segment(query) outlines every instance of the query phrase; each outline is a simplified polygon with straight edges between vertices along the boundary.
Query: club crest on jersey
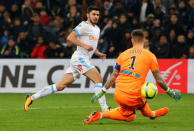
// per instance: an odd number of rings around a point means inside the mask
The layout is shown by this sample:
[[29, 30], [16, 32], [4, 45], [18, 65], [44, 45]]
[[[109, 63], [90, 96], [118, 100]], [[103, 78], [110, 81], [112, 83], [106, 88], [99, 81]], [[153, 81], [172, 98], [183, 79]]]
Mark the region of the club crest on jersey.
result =
[[77, 70], [78, 68], [79, 72], [82, 72], [83, 69], [81, 65], [78, 65]]

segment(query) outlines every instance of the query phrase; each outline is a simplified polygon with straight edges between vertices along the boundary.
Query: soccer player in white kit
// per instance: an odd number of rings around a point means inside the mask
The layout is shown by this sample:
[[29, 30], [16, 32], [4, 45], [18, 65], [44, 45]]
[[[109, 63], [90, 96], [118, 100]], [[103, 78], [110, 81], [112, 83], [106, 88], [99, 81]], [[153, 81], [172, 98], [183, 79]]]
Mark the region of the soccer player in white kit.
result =
[[[51, 85], [48, 86], [39, 91], [31, 96], [27, 95], [26, 100], [24, 107], [25, 111], [28, 111], [29, 107], [33, 101], [37, 99], [62, 90], [72, 83], [78, 78], [80, 74], [82, 74], [89, 78], [94, 84], [94, 88], [95, 94], [97, 94], [101, 91], [102, 85], [102, 79], [97, 69], [91, 64], [90, 60], [93, 54], [97, 55], [98, 56], [102, 59], [104, 60], [106, 58], [106, 54], [100, 53], [97, 49], [97, 45], [100, 33], [100, 28], [96, 25], [99, 19], [100, 11], [100, 10], [97, 6], [93, 5], [88, 7], [87, 12], [87, 21], [83, 21], [76, 27], [74, 29], [69, 35], [67, 38], [68, 41], [76, 45], [77, 45], [77, 49], [73, 54], [71, 58], [70, 65], [67, 69], [66, 72], [60, 81], [55, 84]], [[102, 111], [106, 111], [108, 108], [105, 97], [104, 95], [99, 101]]]

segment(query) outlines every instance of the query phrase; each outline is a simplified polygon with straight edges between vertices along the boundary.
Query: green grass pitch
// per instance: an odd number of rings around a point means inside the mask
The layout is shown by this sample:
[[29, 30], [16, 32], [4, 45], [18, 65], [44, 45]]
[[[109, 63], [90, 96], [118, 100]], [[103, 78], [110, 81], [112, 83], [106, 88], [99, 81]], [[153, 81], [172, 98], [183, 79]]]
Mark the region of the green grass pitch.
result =
[[[189, 131], [194, 130], [194, 95], [188, 94], [183, 94], [181, 99], [178, 103], [165, 94], [161, 94], [152, 100], [148, 100], [150, 107], [154, 110], [163, 107], [169, 107], [170, 111], [166, 116], [158, 118], [155, 120], [151, 120], [148, 118], [142, 116], [138, 110], [137, 113], [137, 119], [132, 122], [128, 122], [120, 121], [105, 119], [98, 121], [89, 125], [82, 125], [82, 120], [87, 116], [94, 110], [100, 110], [98, 103], [94, 104], [91, 104], [90, 101], [92, 94], [55, 94], [38, 100], [33, 103], [30, 110], [26, 112], [22, 109], [25, 101], [25, 94], [0, 94], [0, 131], [139, 131], [137, 130], [146, 131], [159, 131], [157, 130], [166, 131], [184, 131], [188, 130]], [[117, 107], [116, 103], [113, 99], [113, 94], [107, 94], [106, 96], [108, 105], [113, 107]]]

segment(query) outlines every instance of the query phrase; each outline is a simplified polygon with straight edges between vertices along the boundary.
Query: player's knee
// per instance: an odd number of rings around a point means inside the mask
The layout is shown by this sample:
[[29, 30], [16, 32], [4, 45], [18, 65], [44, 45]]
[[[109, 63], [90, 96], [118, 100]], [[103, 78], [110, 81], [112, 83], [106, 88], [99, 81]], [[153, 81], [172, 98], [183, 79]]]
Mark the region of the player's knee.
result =
[[67, 87], [65, 84], [56, 84], [56, 87], [58, 91], [62, 91], [63, 89]]

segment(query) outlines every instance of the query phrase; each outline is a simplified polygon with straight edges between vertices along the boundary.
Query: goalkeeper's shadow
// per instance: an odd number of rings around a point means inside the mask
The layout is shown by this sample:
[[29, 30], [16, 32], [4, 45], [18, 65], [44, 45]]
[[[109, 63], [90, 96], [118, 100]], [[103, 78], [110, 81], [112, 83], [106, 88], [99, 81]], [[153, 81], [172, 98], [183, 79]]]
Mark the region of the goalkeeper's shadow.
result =
[[[135, 121], [131, 122], [124, 121], [110, 122], [112, 121], [108, 122], [98, 122], [90, 124], [92, 125], [99, 125], [97, 126], [104, 125], [127, 125], [132, 126], [130, 125], [137, 126], [135, 125], [139, 126], [143, 126], [151, 124], [150, 123], [150, 121], [140, 122]], [[155, 121], [154, 124], [157, 125], [157, 124], [160, 125], [161, 124], [166, 125], [167, 124], [168, 126], [169, 122], [165, 122], [157, 121], [159, 122]]]

